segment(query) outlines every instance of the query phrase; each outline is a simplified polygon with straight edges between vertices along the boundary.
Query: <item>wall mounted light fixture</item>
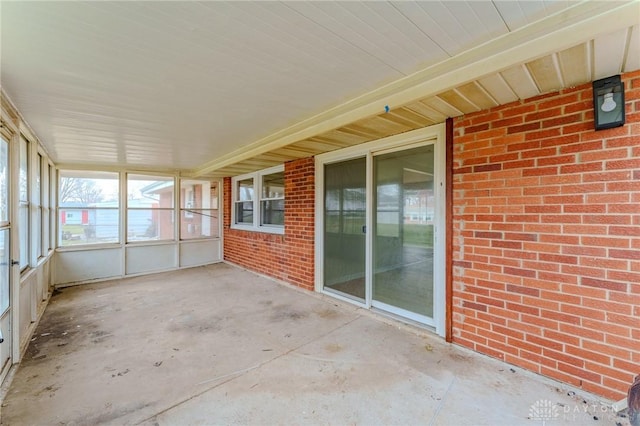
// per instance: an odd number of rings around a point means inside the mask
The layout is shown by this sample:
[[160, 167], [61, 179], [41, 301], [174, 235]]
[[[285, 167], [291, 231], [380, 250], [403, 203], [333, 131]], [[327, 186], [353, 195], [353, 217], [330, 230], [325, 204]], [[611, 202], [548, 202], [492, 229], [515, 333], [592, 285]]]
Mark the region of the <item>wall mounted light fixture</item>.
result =
[[609, 77], [593, 81], [593, 92], [594, 114], [595, 130], [607, 129], [624, 125], [625, 120], [624, 84], [619, 75]]

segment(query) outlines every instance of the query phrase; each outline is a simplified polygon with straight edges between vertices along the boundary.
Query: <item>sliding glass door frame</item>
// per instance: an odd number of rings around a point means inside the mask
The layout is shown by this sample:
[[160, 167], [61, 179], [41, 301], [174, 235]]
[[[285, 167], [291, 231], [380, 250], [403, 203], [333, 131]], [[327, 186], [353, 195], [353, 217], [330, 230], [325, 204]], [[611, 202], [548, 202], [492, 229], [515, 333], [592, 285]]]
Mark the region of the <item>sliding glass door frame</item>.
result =
[[[445, 124], [440, 124], [316, 156], [315, 233], [315, 291], [322, 293], [367, 309], [376, 308], [431, 327], [441, 336], [445, 336], [445, 311], [446, 307], [445, 292], [445, 161]], [[401, 151], [431, 144], [434, 146], [434, 197], [435, 201], [434, 234], [434, 287], [433, 316], [432, 320], [405, 312], [372, 300], [373, 290], [373, 227], [375, 208], [373, 162], [375, 156], [397, 151]], [[365, 300], [358, 300], [336, 291], [325, 289], [324, 259], [325, 165], [366, 157], [366, 193], [365, 274]]]

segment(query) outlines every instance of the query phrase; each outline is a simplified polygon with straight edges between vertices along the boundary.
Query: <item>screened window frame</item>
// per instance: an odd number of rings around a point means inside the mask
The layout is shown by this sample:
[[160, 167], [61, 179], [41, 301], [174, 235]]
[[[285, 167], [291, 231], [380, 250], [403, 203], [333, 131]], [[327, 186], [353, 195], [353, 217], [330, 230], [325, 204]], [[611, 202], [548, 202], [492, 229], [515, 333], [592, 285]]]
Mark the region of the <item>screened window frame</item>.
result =
[[[15, 190], [12, 186], [12, 182], [13, 178], [11, 174], [12, 169], [11, 162], [12, 164], [11, 155], [12, 150], [11, 145], [11, 134], [5, 134], [5, 132], [0, 131], [0, 143], [6, 143], [6, 158], [7, 162], [5, 172], [6, 175], [4, 184], [5, 188], [5, 193], [3, 194], [5, 198], [5, 218], [3, 219], [0, 213], [0, 228], [11, 228], [13, 222], [11, 209], [12, 205], [11, 193]], [[2, 198], [0, 195], [0, 202]], [[4, 130], [1, 127], [0, 130]]]
[[[179, 230], [176, 221], [176, 215], [178, 210], [175, 205], [176, 201], [176, 192], [177, 184], [179, 179], [174, 175], [149, 172], [127, 171], [124, 177], [124, 185], [127, 195], [124, 208], [122, 209], [124, 216], [124, 229], [122, 230], [124, 241], [126, 245], [159, 244], [164, 244], [179, 241]], [[172, 238], [145, 239], [135, 240], [129, 240], [129, 211], [147, 211], [147, 210], [162, 212], [171, 212]], [[143, 177], [150, 179], [132, 179], [132, 181], [139, 180], [147, 180], [152, 181], [154, 180], [171, 182], [172, 187], [171, 202], [171, 207], [129, 207], [129, 186], [130, 176]]]
[[[178, 197], [178, 213], [179, 220], [178, 233], [177, 237], [179, 241], [190, 241], [212, 239], [220, 239], [220, 200], [221, 182], [217, 180], [196, 179], [181, 178], [177, 180], [179, 184], [178, 188], [179, 192]], [[187, 204], [189, 201], [187, 197], [187, 191], [185, 187], [183, 199], [183, 181], [188, 181], [209, 182], [209, 197], [211, 197], [211, 187], [216, 186], [216, 205], [207, 208], [203, 207], [188, 207]], [[206, 212], [213, 212], [217, 212], [215, 217], [216, 235], [183, 238], [183, 228], [185, 219], [193, 219], [198, 215], [205, 215], [210, 216]], [[196, 201], [195, 188], [192, 191], [194, 203]], [[202, 201], [204, 201], [204, 194], [201, 194]], [[210, 217], [214, 217], [212, 214]]]
[[43, 209], [44, 197], [44, 178], [43, 171], [44, 155], [40, 152], [36, 152], [34, 156], [33, 178], [32, 207], [34, 214], [31, 231], [31, 240], [34, 245], [35, 257], [36, 261], [44, 257], [47, 253], [44, 249], [43, 240], [43, 236], [45, 232], [44, 225], [44, 213]]
[[12, 150], [11, 143], [13, 135], [4, 127], [0, 127], [0, 144], [5, 144], [6, 152], [5, 179], [3, 183], [4, 188], [4, 200], [6, 209], [4, 218], [0, 214], [0, 233], [4, 233], [6, 239], [2, 248], [4, 256], [0, 257], [5, 264], [4, 268], [8, 268], [7, 281], [2, 283], [2, 288], [0, 288], [0, 316], [4, 316], [11, 306], [11, 297], [12, 293], [11, 284], [11, 246], [10, 246], [12, 235], [12, 219], [11, 204], [12, 206], [11, 192], [16, 189], [11, 187], [13, 178], [11, 172], [11, 166], [12, 162], [11, 157]]
[[[256, 215], [256, 205], [255, 201], [256, 195], [256, 183], [255, 174], [251, 174], [247, 175], [242, 175], [232, 180], [232, 228], [236, 227], [238, 228], [251, 229], [254, 227]], [[244, 203], [250, 203], [252, 213], [251, 222], [238, 222], [238, 209], [239, 205]], [[242, 199], [239, 190], [239, 184], [244, 181], [251, 181], [251, 185], [252, 195], [251, 199]]]
[[48, 184], [49, 190], [48, 196], [49, 214], [49, 225], [48, 242], [47, 242], [49, 251], [55, 250], [57, 239], [57, 231], [56, 233], [57, 225], [56, 203], [57, 197], [57, 174], [56, 169], [53, 163], [48, 162], [48, 170], [49, 180]]
[[[231, 212], [231, 228], [257, 232], [280, 234], [285, 234], [285, 225], [268, 224], [264, 224], [262, 208], [262, 201], [275, 200], [286, 200], [286, 191], [283, 191], [283, 196], [275, 198], [262, 198], [263, 177], [273, 174], [280, 173], [284, 173], [284, 164], [276, 166], [254, 172], [232, 177]], [[251, 201], [253, 210], [253, 221], [249, 224], [247, 223], [237, 222], [237, 211], [236, 206], [242, 202], [247, 202], [239, 199], [238, 187], [238, 183], [252, 178], [253, 186], [253, 197]]]
[[[50, 201], [55, 207], [55, 217], [51, 220], [55, 225], [55, 233], [51, 230], [52, 234], [57, 235], [57, 241], [54, 241], [53, 235], [51, 239], [57, 250], [85, 250], [89, 248], [111, 247], [120, 245], [122, 242], [122, 222], [121, 217], [122, 213], [121, 198], [122, 176], [120, 172], [105, 170], [88, 170], [68, 168], [69, 169], [55, 169], [49, 172], [56, 178], [57, 185], [51, 196]], [[62, 180], [67, 172], [74, 174], [86, 174], [86, 179], [92, 179], [92, 174], [107, 175], [114, 175], [117, 182], [118, 194], [116, 198], [117, 206], [113, 207], [77, 206], [77, 207], [61, 205], [59, 197], [62, 184]], [[106, 211], [115, 211], [117, 219], [115, 222], [117, 224], [116, 239], [112, 241], [94, 242], [89, 242], [65, 245], [61, 244], [64, 240], [63, 236], [62, 211], [77, 211], [81, 213], [82, 209], [89, 212]], [[96, 212], [93, 217], [97, 217]]]
[[[30, 197], [32, 190], [31, 186], [32, 180], [30, 173], [32, 168], [30, 160], [31, 143], [22, 133], [19, 138], [18, 155], [18, 183], [17, 187], [18, 195], [18, 216], [16, 221], [18, 228], [18, 260], [21, 273], [24, 273], [31, 265], [31, 217], [31, 202]], [[23, 163], [25, 168], [24, 173], [22, 173]], [[27, 212], [23, 218], [23, 211]], [[23, 145], [25, 149], [23, 154]]]

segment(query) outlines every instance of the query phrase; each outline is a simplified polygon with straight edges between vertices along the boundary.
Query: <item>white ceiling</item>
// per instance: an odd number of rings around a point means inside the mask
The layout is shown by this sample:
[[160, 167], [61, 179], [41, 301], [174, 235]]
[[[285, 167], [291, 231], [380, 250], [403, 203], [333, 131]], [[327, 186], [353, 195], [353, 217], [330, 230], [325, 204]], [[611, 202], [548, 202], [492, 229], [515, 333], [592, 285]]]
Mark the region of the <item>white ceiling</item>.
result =
[[[57, 164], [158, 168], [195, 170], [297, 124], [428, 68], [469, 53], [540, 23], [581, 5], [574, 1], [540, 1], [314, 2], [0, 2], [1, 23], [0, 84]], [[638, 60], [628, 50], [637, 48], [638, 31], [632, 32], [628, 22], [620, 24], [618, 35], [597, 38], [601, 52], [611, 52], [614, 61]], [[517, 98], [556, 88], [557, 84], [532, 81], [515, 81], [522, 75], [506, 71], [502, 77]], [[621, 62], [614, 73], [638, 66]], [[501, 84], [487, 74], [485, 85]], [[588, 33], [579, 42], [594, 43]], [[514, 65], [525, 64], [525, 60], [514, 58]], [[579, 78], [588, 80], [596, 74], [592, 72]], [[543, 68], [550, 65], [540, 60], [537, 66]], [[613, 7], [621, 2], [607, 2]], [[562, 85], [577, 84], [569, 80]]]

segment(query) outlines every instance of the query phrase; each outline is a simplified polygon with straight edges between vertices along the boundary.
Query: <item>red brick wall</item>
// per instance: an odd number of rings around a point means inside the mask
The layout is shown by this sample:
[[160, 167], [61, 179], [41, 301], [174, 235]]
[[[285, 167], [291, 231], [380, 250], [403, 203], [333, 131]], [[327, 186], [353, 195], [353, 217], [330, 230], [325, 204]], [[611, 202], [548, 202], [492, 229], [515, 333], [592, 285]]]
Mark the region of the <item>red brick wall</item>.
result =
[[231, 229], [231, 178], [224, 178], [224, 259], [249, 269], [290, 283], [310, 290], [314, 289], [314, 158], [306, 158], [285, 163], [285, 235]]
[[454, 121], [454, 298], [453, 302], [454, 342], [541, 374], [555, 378], [612, 399], [623, 397], [635, 374], [640, 374], [640, 72], [623, 75], [626, 92], [626, 126], [597, 132], [593, 130], [592, 91], [590, 84], [460, 117]]

